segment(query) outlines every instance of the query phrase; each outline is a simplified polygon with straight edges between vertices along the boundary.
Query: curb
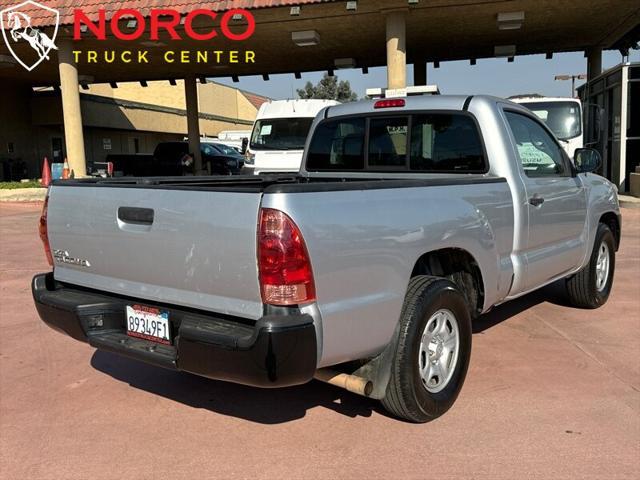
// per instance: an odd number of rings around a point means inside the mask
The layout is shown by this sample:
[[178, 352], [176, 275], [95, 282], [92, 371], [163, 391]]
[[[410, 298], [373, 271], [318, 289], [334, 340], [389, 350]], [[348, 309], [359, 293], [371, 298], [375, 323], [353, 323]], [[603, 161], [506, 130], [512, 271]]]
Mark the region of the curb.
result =
[[0, 202], [42, 202], [45, 198], [47, 190], [46, 188], [19, 188], [21, 189], [0, 190]]
[[618, 198], [619, 203], [620, 207], [625, 208], [640, 208], [640, 198], [627, 195], [619, 195]]

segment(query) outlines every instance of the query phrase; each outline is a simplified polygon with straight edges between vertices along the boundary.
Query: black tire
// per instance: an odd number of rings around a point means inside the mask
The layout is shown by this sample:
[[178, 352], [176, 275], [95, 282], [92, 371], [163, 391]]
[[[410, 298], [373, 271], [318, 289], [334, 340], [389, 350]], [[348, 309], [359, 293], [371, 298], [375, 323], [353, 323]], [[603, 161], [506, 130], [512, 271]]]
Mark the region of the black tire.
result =
[[[418, 276], [411, 279], [401, 312], [399, 333], [392, 361], [390, 378], [382, 404], [391, 414], [415, 423], [423, 423], [438, 417], [447, 411], [454, 403], [462, 387], [469, 364], [472, 339], [472, 329], [469, 309], [464, 296], [453, 283], [446, 279], [427, 276]], [[446, 309], [453, 314], [458, 325], [459, 343], [457, 360], [451, 377], [442, 390], [436, 393], [429, 392], [423, 382], [419, 369], [420, 341], [428, 321], [434, 313], [441, 309]]]
[[[576, 307], [593, 309], [602, 306], [607, 300], [611, 291], [614, 276], [615, 264], [615, 240], [610, 228], [606, 225], [600, 222], [596, 233], [594, 245], [589, 262], [584, 268], [574, 275], [568, 278], [566, 282], [568, 297], [571, 304]], [[596, 271], [598, 256], [600, 248], [603, 243], [608, 247], [609, 255], [609, 266], [608, 277], [604, 286], [600, 291], [597, 287], [597, 275]]]

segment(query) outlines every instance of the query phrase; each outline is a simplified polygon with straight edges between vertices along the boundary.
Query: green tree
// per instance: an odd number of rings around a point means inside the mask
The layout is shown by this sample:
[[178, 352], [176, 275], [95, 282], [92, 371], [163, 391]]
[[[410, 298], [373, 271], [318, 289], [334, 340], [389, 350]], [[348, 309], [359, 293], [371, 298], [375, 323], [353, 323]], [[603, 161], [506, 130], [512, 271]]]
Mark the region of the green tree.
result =
[[351, 90], [349, 81], [338, 81], [338, 76], [329, 76], [326, 72], [322, 79], [314, 86], [311, 82], [307, 82], [304, 88], [296, 90], [300, 99], [323, 99], [336, 100], [342, 103], [356, 101], [358, 98], [357, 94]]

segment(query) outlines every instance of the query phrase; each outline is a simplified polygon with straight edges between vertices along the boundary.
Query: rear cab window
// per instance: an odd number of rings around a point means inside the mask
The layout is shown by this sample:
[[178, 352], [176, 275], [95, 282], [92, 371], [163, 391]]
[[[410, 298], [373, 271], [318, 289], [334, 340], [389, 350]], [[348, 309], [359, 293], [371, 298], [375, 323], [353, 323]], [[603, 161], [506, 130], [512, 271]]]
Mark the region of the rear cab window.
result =
[[403, 115], [376, 115], [353, 117], [340, 117], [323, 121], [316, 128], [309, 145], [306, 166], [306, 171], [363, 171], [400, 173], [404, 172], [437, 173], [487, 173], [488, 165], [478, 126], [470, 114], [463, 112], [431, 112], [426, 113]]

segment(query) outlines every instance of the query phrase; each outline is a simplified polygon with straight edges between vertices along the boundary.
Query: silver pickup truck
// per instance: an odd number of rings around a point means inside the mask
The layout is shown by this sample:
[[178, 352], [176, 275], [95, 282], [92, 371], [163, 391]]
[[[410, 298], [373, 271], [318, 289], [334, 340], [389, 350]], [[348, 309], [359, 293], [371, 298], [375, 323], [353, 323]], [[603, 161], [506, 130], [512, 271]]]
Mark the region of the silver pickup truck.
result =
[[616, 252], [620, 239], [621, 221], [615, 186], [593, 172], [601, 161], [595, 150], [579, 149], [571, 162], [552, 133], [526, 108], [501, 99], [482, 96], [432, 96], [365, 101], [326, 108], [315, 118], [307, 143], [301, 172], [295, 176], [84, 179], [53, 182], [39, 228], [53, 271], [33, 278], [33, 297], [43, 322], [91, 346], [164, 367], [254, 386], [273, 387], [303, 384], [314, 377], [380, 400], [393, 415], [420, 423], [444, 413], [454, 402], [463, 384], [470, 358], [473, 319], [495, 306], [560, 279], [566, 279], [568, 301], [577, 307], [594, 308], [606, 302], [612, 286]]

